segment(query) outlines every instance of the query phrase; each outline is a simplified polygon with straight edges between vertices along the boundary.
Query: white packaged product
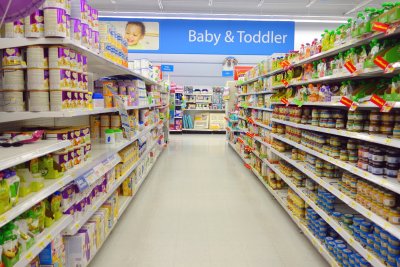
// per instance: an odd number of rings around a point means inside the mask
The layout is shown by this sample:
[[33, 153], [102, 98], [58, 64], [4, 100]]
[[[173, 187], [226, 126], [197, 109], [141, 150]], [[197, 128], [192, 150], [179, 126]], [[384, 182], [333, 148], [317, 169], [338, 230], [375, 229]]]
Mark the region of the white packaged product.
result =
[[48, 69], [32, 68], [28, 68], [27, 73], [27, 89], [30, 90], [48, 90], [49, 88], [49, 73]]
[[25, 37], [24, 32], [24, 19], [20, 19], [18, 20], [13, 22], [5, 23], [5, 37], [8, 38], [21, 38]]
[[22, 69], [3, 69], [3, 80], [2, 78], [3, 84], [2, 89], [11, 90], [24, 90], [25, 86], [24, 85], [24, 70]]
[[140, 67], [141, 69], [145, 69], [150, 68], [150, 61], [147, 59], [141, 59], [140, 62]]
[[49, 47], [48, 51], [49, 63], [49, 68], [60, 68], [69, 69], [71, 68], [70, 55], [70, 49], [66, 47], [62, 46], [51, 46], [53, 47]]
[[72, 92], [67, 90], [51, 90], [50, 93], [50, 107], [51, 111], [59, 111], [69, 109], [71, 108], [72, 98]]
[[141, 72], [140, 72], [142, 76], [149, 78], [151, 73], [150, 70], [151, 69], [146, 68], [148, 69], [141, 69]]
[[37, 9], [35, 12], [25, 18], [24, 21], [25, 37], [43, 37], [44, 35], [44, 14], [43, 9]]
[[64, 0], [46, 0], [43, 5], [43, 8], [59, 8], [66, 9], [66, 1]]
[[25, 105], [23, 97], [23, 91], [3, 91], [3, 98], [4, 103], [3, 110], [7, 112], [14, 112], [25, 111]]
[[28, 103], [29, 111], [39, 112], [40, 111], [48, 111], [50, 110], [49, 103], [49, 91], [43, 90], [45, 91], [29, 91], [28, 94]]
[[70, 84], [71, 82], [71, 71], [66, 69], [50, 69], [49, 72], [50, 89], [58, 89], [67, 90], [71, 88]]
[[44, 36], [47, 37], [66, 37], [66, 13], [65, 9], [59, 8], [45, 8], [44, 11], [44, 18], [45, 22], [44, 29]]
[[48, 58], [45, 52], [45, 50], [44, 46], [30, 46], [28, 47], [27, 48], [27, 67], [30, 68], [48, 68]]

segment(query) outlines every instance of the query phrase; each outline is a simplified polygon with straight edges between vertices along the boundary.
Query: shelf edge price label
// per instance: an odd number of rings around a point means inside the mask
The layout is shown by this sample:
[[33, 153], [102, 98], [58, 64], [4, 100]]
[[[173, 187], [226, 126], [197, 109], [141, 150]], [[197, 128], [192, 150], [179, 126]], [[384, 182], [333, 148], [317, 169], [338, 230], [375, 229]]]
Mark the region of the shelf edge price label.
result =
[[285, 69], [290, 67], [291, 63], [287, 60], [282, 60], [284, 61], [280, 62], [280, 66]]
[[372, 30], [375, 31], [386, 33], [389, 29], [390, 25], [385, 23], [378, 22], [374, 22], [372, 25]]
[[347, 107], [348, 107], [350, 111], [354, 111], [358, 108], [359, 104], [359, 103], [356, 102], [351, 100], [348, 98], [344, 96], [342, 96], [341, 100], [340, 98], [340, 103], [341, 103]]
[[380, 111], [385, 113], [390, 112], [394, 105], [394, 103], [391, 103], [386, 101], [377, 95], [375, 94], [373, 94], [370, 99], [370, 101], [380, 108]]
[[281, 100], [280, 101], [287, 106], [289, 106], [289, 102], [287, 98], [281, 98]]
[[250, 117], [248, 117], [247, 120], [249, 123], [254, 124], [254, 120]]
[[253, 139], [255, 135], [254, 133], [246, 132], [246, 136], [247, 136]]
[[289, 82], [284, 79], [281, 81], [282, 83], [285, 87], [286, 89], [289, 85]]
[[347, 61], [344, 65], [345, 67], [351, 74], [356, 75], [357, 75], [357, 69], [351, 61]]
[[394, 70], [394, 68], [392, 64], [391, 64], [383, 58], [381, 56], [377, 56], [374, 60], [373, 63], [379, 67], [384, 70], [384, 73], [392, 73]]
[[246, 168], [250, 170], [251, 168], [251, 166], [249, 164], [245, 163], [244, 165]]

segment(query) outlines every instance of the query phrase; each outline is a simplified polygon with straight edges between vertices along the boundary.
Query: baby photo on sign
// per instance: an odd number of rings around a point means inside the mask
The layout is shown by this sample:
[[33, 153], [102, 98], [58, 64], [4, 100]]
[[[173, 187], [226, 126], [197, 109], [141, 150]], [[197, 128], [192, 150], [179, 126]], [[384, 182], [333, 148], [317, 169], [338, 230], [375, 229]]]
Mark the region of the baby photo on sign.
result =
[[109, 22], [115, 26], [117, 31], [125, 38], [128, 44], [128, 50], [159, 50], [159, 23], [157, 22], [126, 21], [128, 22]]

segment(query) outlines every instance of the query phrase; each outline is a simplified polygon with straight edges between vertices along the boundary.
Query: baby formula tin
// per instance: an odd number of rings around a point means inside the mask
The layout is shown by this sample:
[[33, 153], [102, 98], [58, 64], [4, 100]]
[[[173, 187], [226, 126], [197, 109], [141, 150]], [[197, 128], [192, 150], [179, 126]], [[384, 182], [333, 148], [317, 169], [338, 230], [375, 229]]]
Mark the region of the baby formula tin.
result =
[[59, 8], [45, 8], [44, 11], [44, 18], [45, 22], [44, 29], [44, 36], [47, 37], [66, 37], [66, 13], [65, 9]]
[[3, 67], [12, 66], [21, 66], [22, 62], [22, 59], [21, 48], [6, 48], [8, 49], [4, 49], [3, 52], [2, 63]]
[[51, 46], [53, 47], [49, 47], [48, 51], [49, 55], [49, 68], [57, 68], [70, 69], [71, 65], [70, 58], [70, 49], [66, 47], [62, 46]]
[[24, 80], [24, 70], [22, 69], [5, 69], [7, 68], [3, 69], [2, 88], [6, 90], [23, 90], [25, 89]]
[[69, 109], [71, 108], [72, 96], [72, 92], [67, 90], [54, 90], [50, 91], [50, 105], [51, 111], [59, 111]]
[[25, 37], [43, 37], [44, 35], [44, 13], [43, 9], [37, 9], [35, 12], [28, 16], [24, 18]]
[[88, 24], [85, 23], [81, 23], [81, 44], [86, 47], [89, 47], [89, 41], [90, 43], [89, 37], [90, 39], [89, 32], [89, 28]]
[[3, 104], [4, 102], [3, 110], [7, 112], [16, 112], [25, 111], [25, 105], [23, 95], [23, 91], [3, 91]]
[[48, 69], [36, 68], [28, 68], [27, 73], [27, 89], [30, 90], [48, 90], [49, 88], [49, 71]]
[[29, 91], [28, 94], [28, 103], [29, 111], [39, 112], [40, 111], [49, 111], [50, 109], [49, 96], [49, 92], [48, 90], [45, 90], [41, 91]]
[[79, 19], [75, 18], [71, 18], [70, 25], [71, 29], [70, 30], [70, 38], [74, 41], [81, 43], [81, 22]]
[[21, 38], [25, 37], [24, 32], [24, 19], [20, 19], [13, 22], [5, 23], [5, 37], [8, 38]]
[[46, 0], [43, 5], [43, 8], [57, 8], [66, 9], [66, 1], [64, 0]]
[[70, 15], [67, 14], [66, 17], [66, 37], [69, 38], [71, 37], [71, 20]]
[[48, 68], [48, 56], [47, 49], [46, 49], [42, 46], [37, 45], [39, 46], [31, 46], [27, 47], [27, 67], [30, 68]]
[[56, 89], [68, 90], [70, 89], [71, 81], [71, 71], [66, 69], [50, 69], [49, 71], [50, 89]]

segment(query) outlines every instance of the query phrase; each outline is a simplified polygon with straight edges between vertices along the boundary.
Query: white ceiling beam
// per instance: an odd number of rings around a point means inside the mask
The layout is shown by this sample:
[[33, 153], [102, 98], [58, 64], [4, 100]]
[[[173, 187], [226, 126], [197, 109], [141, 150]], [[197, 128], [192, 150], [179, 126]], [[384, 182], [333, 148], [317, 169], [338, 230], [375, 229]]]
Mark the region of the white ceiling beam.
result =
[[365, 1], [364, 1], [359, 4], [350, 10], [344, 13], [344, 15], [348, 15], [354, 12], [370, 3], [374, 1], [375, 0], [367, 0]]
[[306, 8], [310, 8], [311, 6], [317, 2], [317, 0], [311, 0], [306, 6]]

